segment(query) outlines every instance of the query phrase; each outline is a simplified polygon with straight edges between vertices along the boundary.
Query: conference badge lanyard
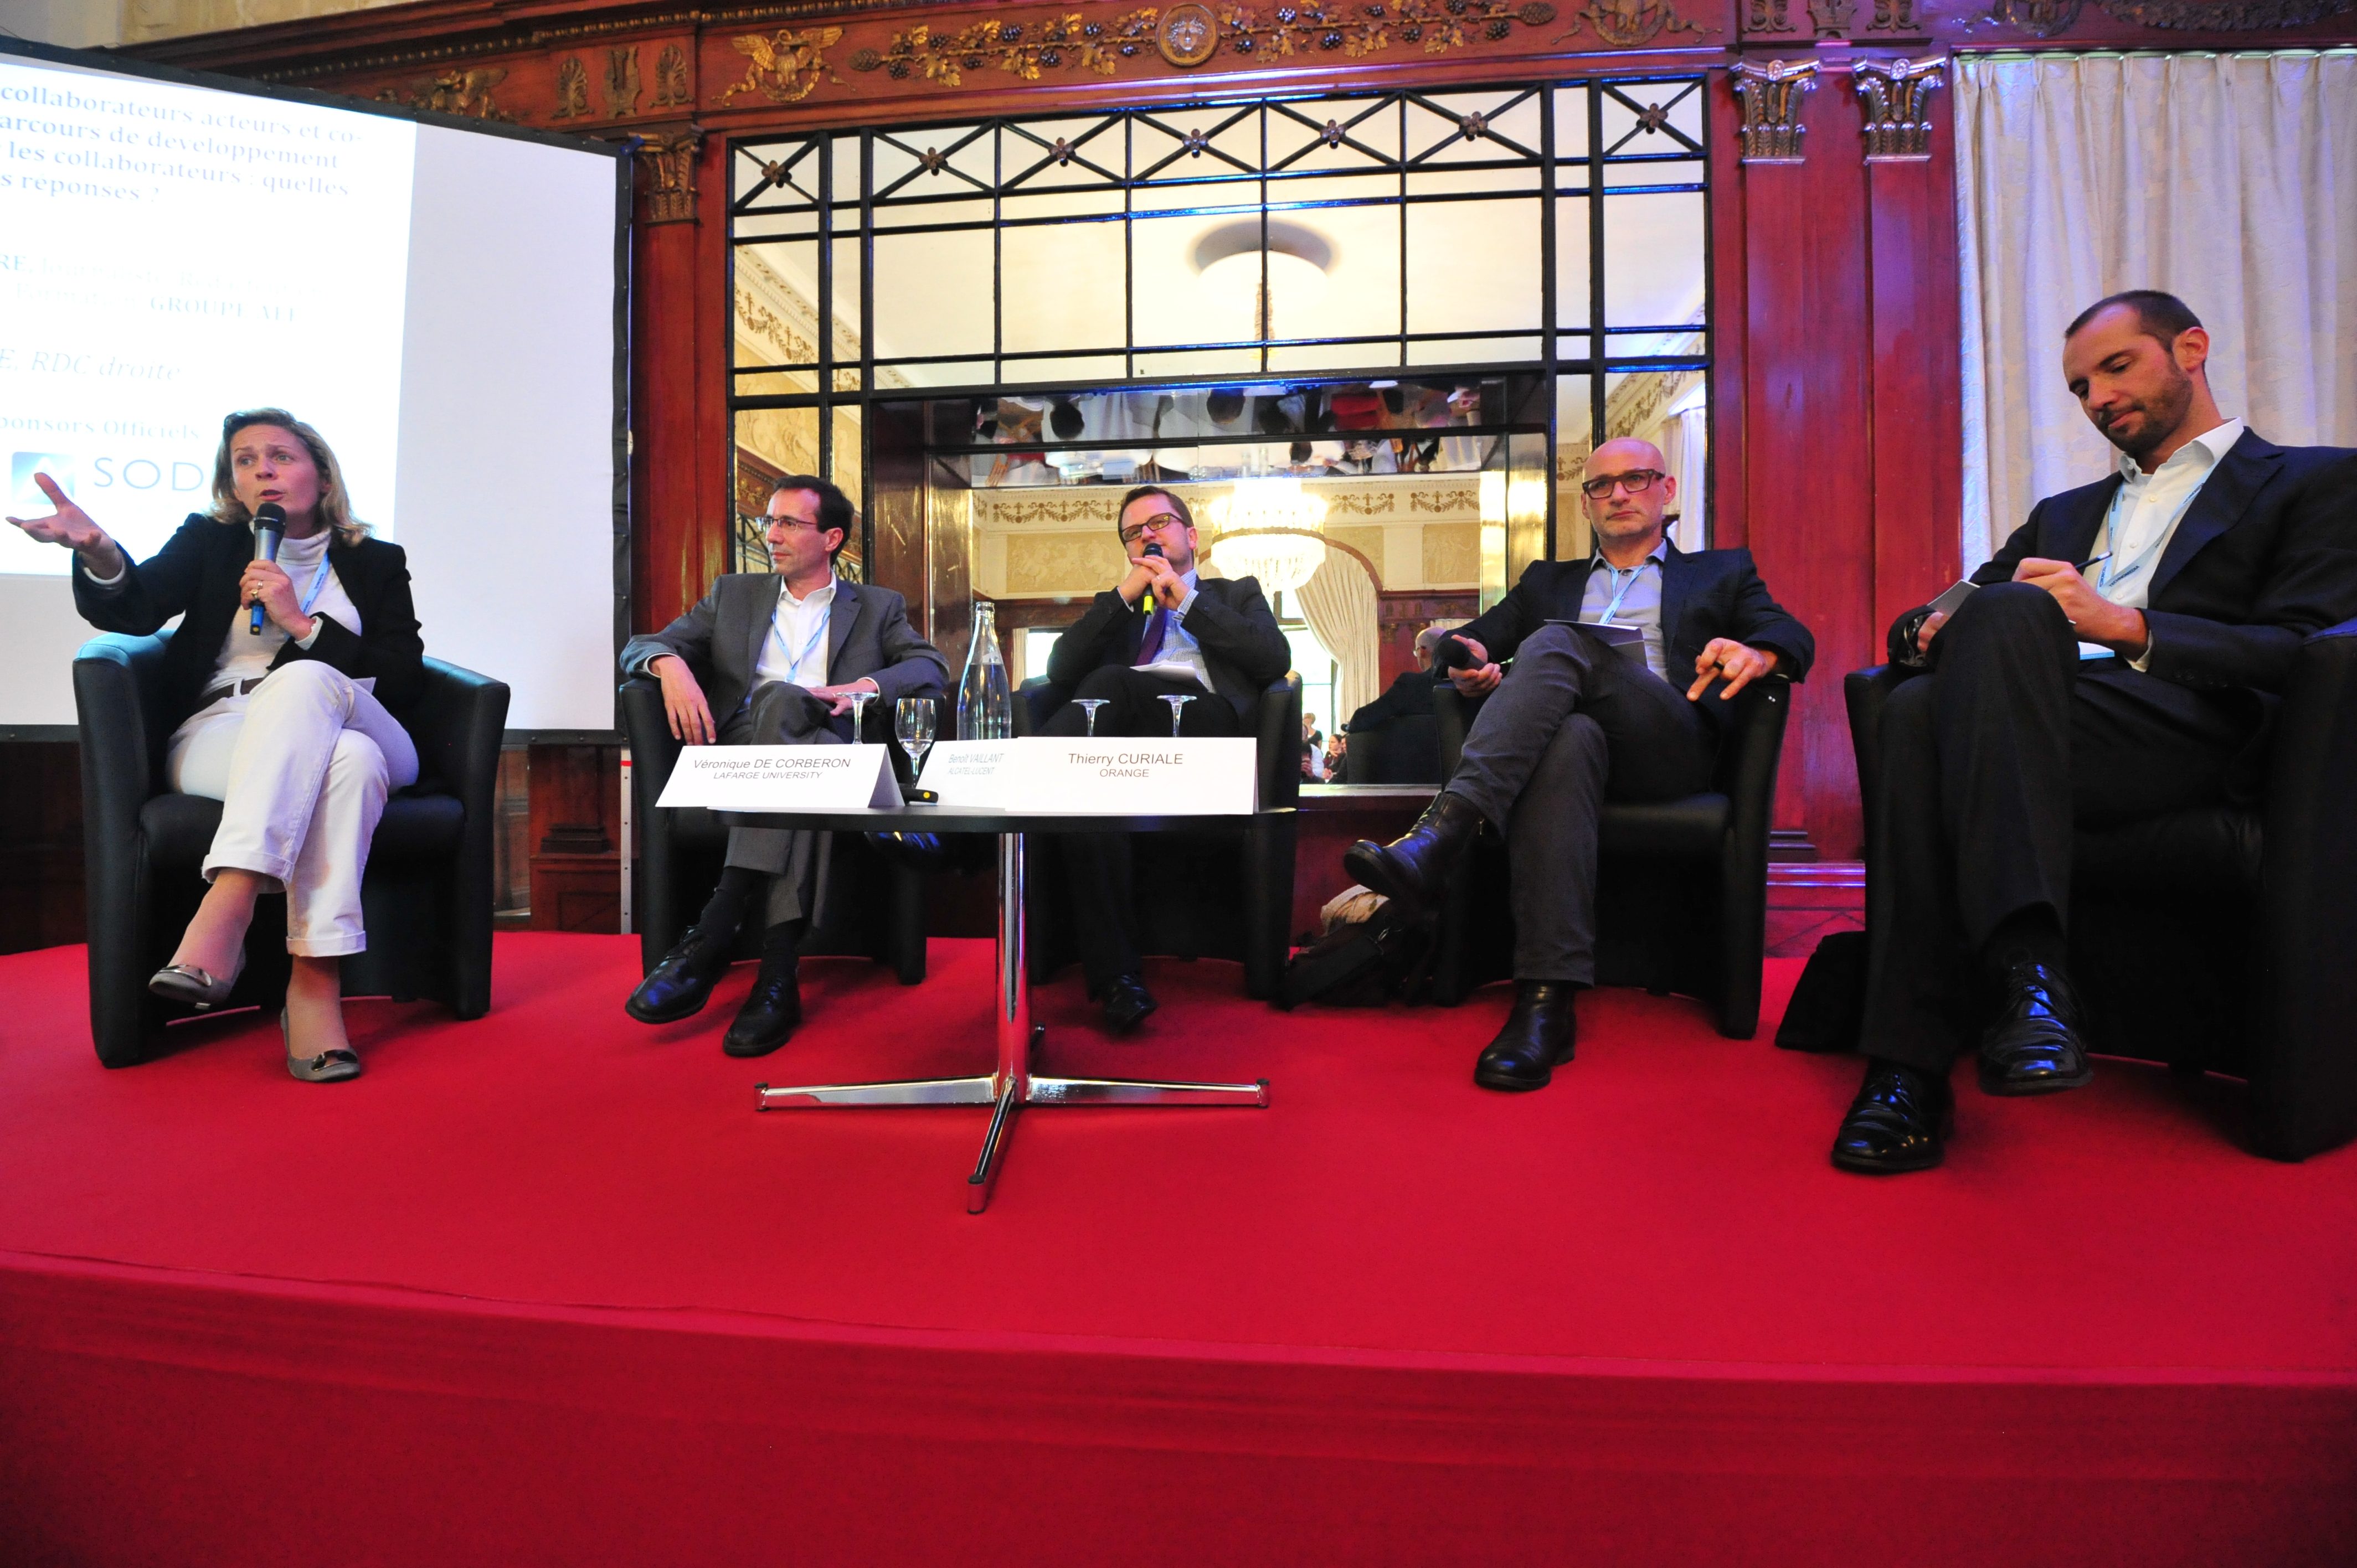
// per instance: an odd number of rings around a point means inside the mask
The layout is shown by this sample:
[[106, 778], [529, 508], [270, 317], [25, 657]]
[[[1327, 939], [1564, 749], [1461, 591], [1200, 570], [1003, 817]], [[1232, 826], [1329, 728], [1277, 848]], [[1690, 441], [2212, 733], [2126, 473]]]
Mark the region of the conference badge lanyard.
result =
[[[822, 615], [811, 635], [797, 654], [787, 642], [778, 616], [773, 613], [770, 632], [778, 646], [789, 658], [788, 682], [801, 683], [803, 663], [815, 650], [827, 632], [832, 606], [831, 601], [826, 614]], [[780, 591], [782, 606], [783, 590], [781, 585]]]
[[1650, 559], [1628, 569], [1626, 577], [1621, 576], [1621, 569], [1613, 566], [1599, 556], [1597, 563], [1614, 576], [1617, 586], [1607, 606], [1598, 618], [1598, 624], [1612, 624], [1628, 593]]
[[2125, 487], [2114, 499], [2111, 517], [2106, 520], [2106, 543], [2115, 553], [2113, 560], [2105, 563], [2097, 581], [2098, 593], [2108, 597], [2112, 589], [2142, 573], [2153, 559], [2170, 532], [2167, 526], [2157, 529], [2146, 546], [2123, 564], [2118, 553], [2120, 543], [2120, 497], [2126, 493]]

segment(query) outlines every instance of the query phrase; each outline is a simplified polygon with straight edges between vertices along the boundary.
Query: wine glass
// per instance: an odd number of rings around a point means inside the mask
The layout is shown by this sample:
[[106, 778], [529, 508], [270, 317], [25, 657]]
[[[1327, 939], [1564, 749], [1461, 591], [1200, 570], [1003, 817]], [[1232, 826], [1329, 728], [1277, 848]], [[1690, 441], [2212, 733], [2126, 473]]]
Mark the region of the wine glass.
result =
[[864, 691], [854, 691], [848, 694], [854, 723], [853, 744], [859, 744], [865, 740], [865, 713], [868, 705], [878, 693]]
[[1106, 699], [1074, 699], [1075, 704], [1084, 709], [1085, 736], [1093, 738], [1098, 710], [1108, 703]]
[[895, 709], [895, 734], [910, 758], [910, 785], [915, 786], [920, 775], [924, 758], [935, 738], [936, 714], [932, 700], [922, 697], [903, 697], [897, 702]]
[[1181, 717], [1184, 705], [1197, 699], [1190, 695], [1168, 694], [1160, 699], [1169, 705], [1171, 714], [1171, 735], [1175, 738], [1179, 736]]

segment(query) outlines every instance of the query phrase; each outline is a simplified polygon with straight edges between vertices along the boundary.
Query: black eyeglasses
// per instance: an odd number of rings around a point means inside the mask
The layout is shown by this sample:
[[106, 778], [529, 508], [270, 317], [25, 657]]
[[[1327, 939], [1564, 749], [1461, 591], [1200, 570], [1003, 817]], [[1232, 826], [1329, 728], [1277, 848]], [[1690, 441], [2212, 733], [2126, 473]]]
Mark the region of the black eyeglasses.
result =
[[1135, 542], [1149, 532], [1167, 533], [1174, 532], [1189, 526], [1176, 515], [1165, 513], [1146, 523], [1118, 530], [1118, 535], [1125, 546]]
[[1601, 476], [1583, 481], [1580, 487], [1582, 493], [1590, 499], [1605, 499], [1610, 496], [1617, 486], [1631, 495], [1641, 494], [1650, 489], [1654, 482], [1667, 477], [1659, 470], [1640, 469], [1620, 474]]

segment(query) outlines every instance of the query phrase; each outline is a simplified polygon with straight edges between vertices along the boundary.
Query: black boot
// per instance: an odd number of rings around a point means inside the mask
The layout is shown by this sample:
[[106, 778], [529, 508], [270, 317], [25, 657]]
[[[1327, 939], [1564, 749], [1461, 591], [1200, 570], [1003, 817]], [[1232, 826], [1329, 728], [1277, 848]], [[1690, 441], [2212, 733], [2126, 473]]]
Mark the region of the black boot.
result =
[[1414, 918], [1429, 911], [1438, 901], [1455, 863], [1476, 834], [1483, 817], [1467, 800], [1443, 790], [1405, 835], [1386, 846], [1361, 840], [1344, 854], [1345, 869], [1359, 883], [1394, 901], [1404, 917]]
[[1108, 1031], [1115, 1036], [1125, 1035], [1158, 1008], [1158, 1003], [1145, 984], [1142, 974], [1128, 972], [1117, 976], [1107, 985], [1103, 999], [1103, 1014]]
[[648, 1025], [668, 1024], [692, 1016], [705, 1006], [717, 980], [728, 969], [737, 928], [733, 923], [714, 932], [700, 925], [690, 928], [640, 983], [624, 1004], [631, 1018]]
[[1838, 1132], [1830, 1155], [1836, 1167], [1869, 1174], [1894, 1174], [1932, 1168], [1943, 1162], [1945, 1138], [1953, 1125], [1953, 1096], [1945, 1079], [1935, 1079], [1909, 1067], [1881, 1059], [1869, 1059], [1865, 1079]]
[[1577, 1039], [1573, 998], [1580, 987], [1569, 982], [1517, 981], [1514, 1004], [1502, 1028], [1477, 1059], [1474, 1079], [1478, 1085], [1503, 1090], [1529, 1090], [1544, 1087], [1551, 1079], [1552, 1068], [1572, 1058]]
[[2050, 1093], [2083, 1086], [2092, 1079], [2092, 1068], [2081, 1033], [2082, 1013], [2074, 991], [2059, 966], [2026, 960], [2012, 964], [2003, 978], [2001, 1012], [1984, 1036], [1979, 1047], [1979, 1081], [1983, 1091], [1993, 1095], [2018, 1096]]
[[[775, 940], [778, 928], [772, 928], [770, 942], [766, 943], [757, 980], [723, 1039], [723, 1053], [737, 1058], [764, 1056], [787, 1043], [802, 1018], [798, 982], [799, 960], [792, 942]], [[798, 936], [800, 922], [791, 922]]]

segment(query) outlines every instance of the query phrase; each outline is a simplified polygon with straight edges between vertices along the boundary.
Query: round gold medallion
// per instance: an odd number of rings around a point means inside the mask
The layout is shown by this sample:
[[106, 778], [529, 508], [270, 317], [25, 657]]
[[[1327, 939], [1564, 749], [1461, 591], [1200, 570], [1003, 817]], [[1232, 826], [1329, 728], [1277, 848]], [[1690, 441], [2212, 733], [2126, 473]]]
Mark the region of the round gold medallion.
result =
[[1176, 68], [1192, 68], [1207, 62], [1220, 47], [1216, 24], [1210, 8], [1200, 4], [1182, 4], [1164, 10], [1157, 33], [1157, 48], [1164, 59]]

